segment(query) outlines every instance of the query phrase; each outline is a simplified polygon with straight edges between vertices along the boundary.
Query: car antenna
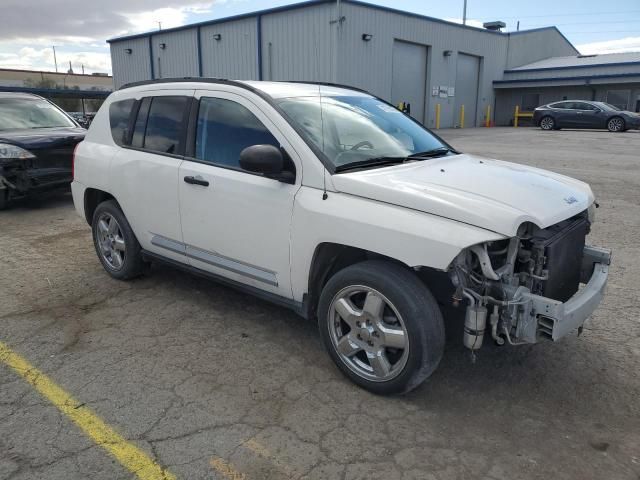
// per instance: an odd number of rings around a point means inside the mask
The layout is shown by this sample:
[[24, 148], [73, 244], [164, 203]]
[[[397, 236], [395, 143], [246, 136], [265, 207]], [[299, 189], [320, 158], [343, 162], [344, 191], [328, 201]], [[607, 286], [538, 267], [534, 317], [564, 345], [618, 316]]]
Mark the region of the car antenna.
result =
[[329, 197], [328, 196], [326, 188], [326, 171], [323, 171], [323, 192], [322, 199], [325, 200]]
[[[318, 83], [318, 88], [320, 108], [321, 127], [322, 139], [322, 149], [324, 153], [324, 124], [323, 117], [322, 98], [321, 87]], [[323, 170], [323, 191], [322, 200], [327, 200], [328, 196], [326, 188], [326, 170]]]

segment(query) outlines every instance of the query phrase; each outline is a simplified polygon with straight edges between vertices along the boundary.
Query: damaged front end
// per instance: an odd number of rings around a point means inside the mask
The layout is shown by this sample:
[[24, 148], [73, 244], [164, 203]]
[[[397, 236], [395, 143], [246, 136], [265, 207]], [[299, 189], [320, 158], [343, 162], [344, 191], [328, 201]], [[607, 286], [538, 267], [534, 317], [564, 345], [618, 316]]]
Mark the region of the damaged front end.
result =
[[529, 223], [522, 224], [514, 238], [475, 245], [464, 250], [455, 258], [449, 270], [450, 277], [455, 287], [454, 305], [466, 299], [468, 303], [465, 320], [464, 343], [467, 348], [475, 350], [481, 348], [486, 331], [500, 346], [506, 342], [513, 345], [535, 343], [543, 339], [558, 340], [576, 328], [580, 328], [601, 301], [606, 285], [611, 254], [609, 250], [585, 245], [585, 238], [590, 229], [592, 212], [585, 212], [544, 229]]

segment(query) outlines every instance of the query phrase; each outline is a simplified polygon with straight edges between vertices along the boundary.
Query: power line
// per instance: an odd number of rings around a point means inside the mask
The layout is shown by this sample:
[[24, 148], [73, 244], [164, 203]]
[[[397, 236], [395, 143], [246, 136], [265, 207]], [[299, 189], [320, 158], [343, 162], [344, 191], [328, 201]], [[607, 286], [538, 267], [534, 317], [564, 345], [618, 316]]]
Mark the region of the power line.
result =
[[561, 16], [573, 16], [571, 17], [580, 16], [603, 15], [625, 15], [635, 13], [640, 13], [640, 10], [629, 10], [631, 11], [612, 12], [610, 11], [606, 12], [572, 13], [547, 14], [541, 15], [520, 15], [512, 16], [494, 15], [487, 17], [472, 17], [480, 19], [489, 19], [499, 17], [505, 19], [512, 19], [535, 18], [553, 18]]
[[[604, 25], [611, 24], [638, 23], [631, 20], [615, 20], [613, 21], [603, 20], [596, 22], [580, 22], [558, 23], [553, 24], [557, 26], [576, 25]], [[544, 25], [538, 25], [541, 26], [546, 26]]]
[[563, 31], [564, 34], [577, 34], [598, 33], [631, 33], [640, 35], [640, 30], [595, 30], [591, 31]]

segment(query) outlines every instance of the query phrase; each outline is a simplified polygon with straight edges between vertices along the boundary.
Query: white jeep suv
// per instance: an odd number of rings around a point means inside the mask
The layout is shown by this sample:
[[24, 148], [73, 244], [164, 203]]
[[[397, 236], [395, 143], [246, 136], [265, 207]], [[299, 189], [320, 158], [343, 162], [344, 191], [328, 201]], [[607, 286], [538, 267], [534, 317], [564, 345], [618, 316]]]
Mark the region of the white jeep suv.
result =
[[358, 385], [377, 393], [401, 393], [416, 387], [434, 371], [442, 357], [445, 340], [444, 323], [439, 303], [466, 307], [463, 342], [471, 351], [480, 348], [486, 335], [499, 344], [519, 344], [558, 339], [582, 325], [602, 298], [608, 274], [610, 251], [585, 245], [596, 204], [589, 186], [571, 178], [533, 168], [462, 154], [393, 106], [361, 90], [326, 84], [183, 79], [134, 83], [113, 93], [98, 112], [84, 141], [76, 148], [73, 196], [77, 211], [91, 225], [97, 254], [106, 271], [115, 278], [128, 279], [140, 274], [146, 263], [160, 261], [202, 274], [286, 306], [317, 323], [327, 350], [342, 372]]

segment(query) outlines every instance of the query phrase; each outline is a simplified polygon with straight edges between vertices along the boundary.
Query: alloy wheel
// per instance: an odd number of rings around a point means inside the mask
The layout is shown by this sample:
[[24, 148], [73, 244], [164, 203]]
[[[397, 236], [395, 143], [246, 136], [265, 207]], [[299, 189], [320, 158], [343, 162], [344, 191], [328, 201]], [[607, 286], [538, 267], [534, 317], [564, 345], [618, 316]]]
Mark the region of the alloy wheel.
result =
[[329, 311], [330, 318], [328, 324], [331, 341], [341, 361], [352, 371], [361, 377], [371, 381], [381, 382], [391, 380], [401, 373], [407, 362], [409, 351], [408, 333], [401, 316], [391, 302], [381, 293], [370, 287], [358, 285], [346, 287], [337, 293], [332, 301]]
[[553, 129], [554, 125], [554, 120], [550, 117], [545, 117], [541, 120], [540, 124], [541, 128], [545, 130], [549, 130]]
[[97, 240], [100, 253], [104, 261], [114, 270], [120, 270], [124, 264], [126, 252], [126, 245], [121, 228], [116, 219], [110, 214], [105, 212], [100, 215], [97, 225]]
[[616, 117], [609, 120], [608, 124], [608, 128], [610, 131], [617, 132], [623, 130], [624, 126], [624, 123], [622, 119]]

